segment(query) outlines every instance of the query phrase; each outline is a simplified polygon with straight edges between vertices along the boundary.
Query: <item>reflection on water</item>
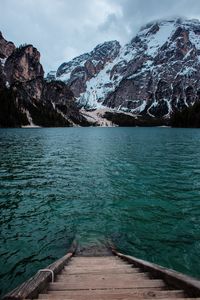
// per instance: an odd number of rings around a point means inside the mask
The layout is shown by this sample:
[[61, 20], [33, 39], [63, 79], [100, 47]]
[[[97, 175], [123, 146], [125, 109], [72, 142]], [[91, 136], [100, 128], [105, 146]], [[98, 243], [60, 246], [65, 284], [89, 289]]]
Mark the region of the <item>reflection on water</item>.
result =
[[102, 242], [107, 239], [112, 240], [121, 251], [200, 277], [198, 256], [200, 249], [200, 131], [195, 129], [143, 128], [62, 128], [57, 129], [0, 129], [0, 200], [1, 216], [0, 285], [3, 293], [18, 285], [34, 273], [38, 268], [42, 268], [65, 253], [74, 237], [78, 238], [80, 245], [88, 245]]

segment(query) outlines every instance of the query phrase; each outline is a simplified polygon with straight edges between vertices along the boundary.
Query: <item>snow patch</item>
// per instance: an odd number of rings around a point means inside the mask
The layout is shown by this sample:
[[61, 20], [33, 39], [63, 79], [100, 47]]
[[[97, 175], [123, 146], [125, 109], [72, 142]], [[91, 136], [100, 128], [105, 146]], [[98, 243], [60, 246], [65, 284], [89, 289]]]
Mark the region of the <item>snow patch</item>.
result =
[[6, 84], [5, 84], [7, 89], [11, 88], [10, 87], [10, 83], [7, 81], [6, 80]]
[[[131, 110], [132, 113], [142, 113], [140, 112], [144, 111], [144, 109], [145, 109], [147, 104], [145, 100], [143, 100], [142, 104], [138, 107], [134, 109]], [[140, 99], [139, 101], [141, 102]]]
[[61, 75], [56, 77], [56, 80], [60, 80], [66, 83], [68, 82], [71, 76], [71, 71], [67, 72], [69, 73], [64, 73]]
[[5, 63], [7, 58], [1, 59], [3, 58], [0, 58], [0, 62], [3, 67], [4, 67]]
[[198, 50], [200, 50], [200, 36], [194, 33], [194, 31], [190, 31], [189, 34], [189, 38], [191, 42], [196, 48]]
[[22, 126], [22, 128], [39, 128], [41, 127], [34, 124], [31, 116], [29, 111], [27, 110], [23, 110], [23, 111], [26, 115], [29, 122], [29, 125]]
[[104, 118], [103, 115], [106, 113], [104, 112], [113, 111], [108, 109], [110, 108], [105, 108], [107, 109], [99, 109], [91, 111], [87, 111], [83, 109], [80, 111], [83, 116], [91, 123], [92, 123], [96, 126], [107, 127], [115, 127], [118, 126], [114, 124], [110, 121]]
[[174, 23], [168, 22], [166, 22], [159, 26], [159, 30], [154, 34], [150, 35], [146, 40], [147, 46], [148, 44], [148, 49], [146, 50], [146, 54], [150, 56], [155, 56], [161, 46], [165, 43], [166, 43], [169, 38], [174, 30]]
[[194, 72], [198, 72], [197, 71], [194, 67], [190, 67], [186, 66], [187, 67], [184, 67], [181, 71], [176, 74], [179, 75], [184, 75], [191, 76]]

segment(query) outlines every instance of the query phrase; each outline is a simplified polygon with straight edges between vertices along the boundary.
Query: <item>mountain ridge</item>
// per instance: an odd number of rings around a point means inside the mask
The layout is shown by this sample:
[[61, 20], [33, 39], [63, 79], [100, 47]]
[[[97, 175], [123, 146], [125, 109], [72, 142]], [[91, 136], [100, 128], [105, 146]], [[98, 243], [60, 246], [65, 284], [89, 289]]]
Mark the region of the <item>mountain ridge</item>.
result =
[[[96, 46], [92, 51], [79, 56], [68, 62], [61, 64], [57, 71], [50, 72], [46, 79], [40, 60], [40, 52], [32, 45], [22, 45], [18, 47], [5, 39], [0, 32], [0, 127], [41, 126], [148, 126], [183, 124], [194, 126], [199, 121], [191, 122], [195, 109], [199, 112], [199, 105], [193, 105], [200, 102], [200, 21], [178, 18], [151, 22], [142, 27], [138, 33], [130, 42], [123, 46], [116, 40], [105, 42]], [[191, 121], [185, 122], [179, 114], [185, 115]], [[195, 112], [195, 121], [198, 117], [198, 112]], [[194, 106], [194, 110], [189, 108]]]
[[[200, 67], [200, 20], [181, 18], [171, 19], [159, 20], [151, 22], [142, 27], [136, 36], [128, 43], [119, 49], [118, 55], [111, 62], [107, 62], [99, 72], [87, 80], [76, 95], [78, 103], [87, 109], [109, 108], [126, 112], [130, 112], [137, 115], [146, 115], [153, 117], [169, 118], [174, 111], [193, 105], [197, 101], [199, 101], [200, 93], [199, 75]], [[73, 71], [69, 75], [72, 79], [64, 81], [70, 86], [70, 80], [73, 80]], [[62, 80], [59, 76], [56, 78]]]
[[118, 41], [113, 40], [113, 41], [104, 42], [96, 46], [91, 52], [82, 54], [82, 55], [76, 57], [70, 61], [65, 63], [61, 64], [56, 72], [54, 71], [47, 74], [47, 80], [51, 79], [56, 80], [54, 79], [60, 80], [68, 84], [68, 85], [73, 92], [75, 97], [79, 97], [80, 94], [85, 91], [86, 87], [86, 82], [98, 74], [104, 67], [108, 62], [112, 62], [118, 54], [121, 47]]
[[60, 81], [55, 81], [47, 82], [44, 78], [44, 71], [40, 61], [40, 54], [38, 50], [30, 44], [17, 47], [12, 43], [5, 40], [2, 34], [0, 34], [0, 127], [36, 127], [40, 126], [45, 127], [49, 126], [53, 127], [58, 126], [88, 126], [89, 124], [85, 117], [80, 112], [72, 92], [67, 85]]

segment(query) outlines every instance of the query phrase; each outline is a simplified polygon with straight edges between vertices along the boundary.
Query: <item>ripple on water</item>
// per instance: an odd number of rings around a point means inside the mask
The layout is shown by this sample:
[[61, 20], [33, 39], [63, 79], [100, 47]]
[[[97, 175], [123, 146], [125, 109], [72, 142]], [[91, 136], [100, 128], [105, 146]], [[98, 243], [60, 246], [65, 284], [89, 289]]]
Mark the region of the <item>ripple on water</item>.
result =
[[65, 253], [75, 236], [83, 246], [103, 243], [107, 239], [112, 240], [120, 250], [125, 252], [195, 276], [200, 277], [198, 257], [200, 250], [200, 184], [199, 180], [200, 170], [200, 131], [194, 129], [142, 128], [59, 128], [57, 129], [0, 129], [0, 185], [1, 231], [0, 240], [1, 244], [0, 253], [0, 285], [3, 293], [14, 287], [29, 277], [40, 268], [44, 267]]

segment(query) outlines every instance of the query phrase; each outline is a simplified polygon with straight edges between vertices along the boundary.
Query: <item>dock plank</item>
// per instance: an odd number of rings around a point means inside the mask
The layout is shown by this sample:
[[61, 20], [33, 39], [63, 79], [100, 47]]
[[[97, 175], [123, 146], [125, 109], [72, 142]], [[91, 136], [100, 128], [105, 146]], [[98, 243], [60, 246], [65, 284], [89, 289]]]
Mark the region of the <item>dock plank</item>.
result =
[[160, 299], [172, 297], [176, 298], [180, 298], [184, 297], [184, 295], [183, 291], [165, 291], [146, 289], [134, 290], [136, 289], [125, 289], [127, 290], [121, 289], [114, 290], [110, 289], [112, 290], [100, 290], [70, 291], [52, 291], [47, 294], [41, 294], [39, 295], [39, 299], [66, 299], [71, 297], [73, 299], [82, 300], [80, 299], [89, 300], [102, 300], [113, 299], [120, 300], [125, 298], [130, 297], [133, 299]]
[[99, 280], [89, 280], [86, 278], [79, 282], [75, 281], [58, 282], [52, 283], [49, 284], [49, 290], [73, 290], [77, 289], [81, 290], [90, 289], [94, 289], [121, 288], [127, 289], [128, 288], [134, 288], [139, 289], [139, 288], [160, 287], [165, 287], [165, 285], [163, 281], [158, 279], [159, 280], [135, 280], [135, 281], [131, 279], [127, 280], [122, 277], [121, 278], [121, 279], [117, 281], [116, 280], [111, 278], [106, 280], [103, 279]]
[[86, 282], [95, 281], [101, 281], [101, 280], [105, 281], [110, 280], [121, 281], [121, 280], [126, 281], [133, 281], [140, 280], [149, 279], [148, 275], [144, 273], [117, 273], [105, 274], [102, 270], [102, 274], [87, 274], [62, 275], [57, 276], [56, 281], [59, 282], [67, 282], [69, 283], [79, 281], [79, 282], [83, 282], [88, 281]]
[[184, 291], [180, 289], [170, 289], [161, 278], [152, 278], [152, 275], [148, 272], [125, 261], [117, 257], [78, 257], [74, 256], [71, 260], [64, 268], [60, 274], [56, 277], [56, 281], [48, 284], [48, 292], [45, 294], [40, 294], [38, 299], [49, 300], [97, 300], [115, 300], [158, 299], [167, 300], [180, 299], [186, 299]]

